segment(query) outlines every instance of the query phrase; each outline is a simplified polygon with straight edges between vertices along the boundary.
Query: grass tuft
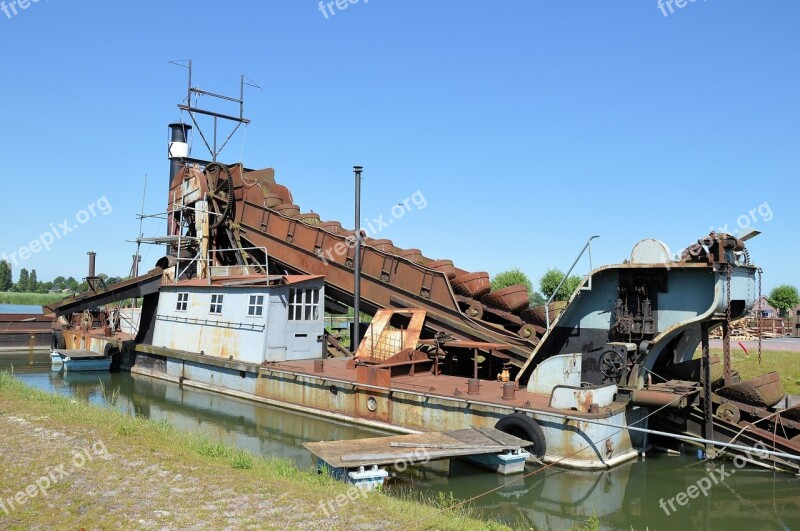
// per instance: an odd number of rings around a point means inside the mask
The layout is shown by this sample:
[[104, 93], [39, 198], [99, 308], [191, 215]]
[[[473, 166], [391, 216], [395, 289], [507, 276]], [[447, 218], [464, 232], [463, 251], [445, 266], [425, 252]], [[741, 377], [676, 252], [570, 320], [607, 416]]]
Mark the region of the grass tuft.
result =
[[193, 442], [192, 446], [197, 453], [202, 456], [218, 459], [219, 458], [227, 458], [231, 456], [231, 449], [222, 443], [220, 442], [211, 441], [206, 435], [201, 435], [196, 437]]
[[230, 464], [232, 468], [236, 469], [245, 470], [249, 470], [253, 468], [253, 461], [252, 457], [248, 452], [239, 450], [235, 452], [233, 456], [230, 459]]

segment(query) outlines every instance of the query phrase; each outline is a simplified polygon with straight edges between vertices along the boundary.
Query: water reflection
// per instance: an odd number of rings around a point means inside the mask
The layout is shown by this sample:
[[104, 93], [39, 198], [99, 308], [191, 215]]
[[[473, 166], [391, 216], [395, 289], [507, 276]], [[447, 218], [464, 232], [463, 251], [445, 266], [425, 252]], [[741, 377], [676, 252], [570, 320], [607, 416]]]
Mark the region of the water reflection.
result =
[[[402, 493], [411, 491], [429, 498], [452, 493], [456, 499], [465, 500], [495, 490], [474, 500], [471, 505], [485, 517], [499, 519], [514, 526], [541, 529], [569, 529], [584, 526], [587, 519], [595, 514], [604, 529], [746, 529], [750, 531], [780, 529], [800, 529], [800, 480], [788, 475], [753, 469], [738, 469], [723, 481], [714, 484], [707, 496], [699, 496], [688, 503], [667, 515], [658, 502], [669, 500], [704, 478], [719, 477], [735, 469], [731, 462], [720, 462], [714, 472], [692, 457], [654, 454], [645, 461], [630, 463], [607, 471], [585, 472], [529, 468], [524, 478], [506, 478], [485, 472], [461, 461], [442, 461], [411, 469], [394, 480], [388, 492]], [[172, 383], [128, 374], [76, 373], [51, 372], [47, 355], [33, 359], [26, 354], [18, 356], [14, 364], [17, 378], [35, 387], [65, 396], [72, 396], [97, 404], [106, 404], [106, 399], [116, 391], [115, 407], [159, 421], [163, 420], [182, 430], [206, 433], [212, 438], [264, 455], [277, 455], [293, 459], [301, 469], [311, 467], [311, 458], [302, 446], [302, 442], [347, 439], [375, 436], [376, 432], [199, 390], [186, 389]]]
[[15, 377], [32, 386], [56, 394], [78, 398], [99, 405], [106, 405], [113, 399], [113, 406], [124, 412], [135, 413], [157, 421], [165, 421], [180, 430], [207, 434], [211, 439], [225, 442], [261, 455], [273, 455], [293, 459], [299, 468], [311, 468], [311, 455], [302, 447], [302, 443], [311, 441], [352, 439], [374, 436], [381, 433], [375, 431], [295, 413], [257, 403], [204, 391], [181, 387], [175, 384], [151, 378], [121, 373], [77, 372], [51, 371], [48, 364], [34, 369], [15, 369]]
[[[769, 530], [800, 529], [800, 480], [790, 475], [750, 468], [738, 470], [716, 485], [709, 474], [718, 478], [729, 474], [734, 467], [730, 462], [702, 463], [692, 457], [655, 454], [644, 461], [629, 463], [610, 470], [587, 472], [529, 468], [525, 477], [503, 477], [485, 473], [463, 462], [454, 461], [448, 470], [409, 481], [404, 487], [436, 497], [439, 492], [445, 495], [451, 492], [458, 500], [475, 499], [470, 505], [481, 513], [517, 527], [544, 529], [570, 529], [583, 527], [592, 515], [598, 518], [603, 529], [726, 529]], [[674, 497], [706, 477], [712, 484], [707, 497], [699, 493], [684, 506], [678, 504]], [[671, 497], [676, 510], [667, 515], [660, 504], [663, 499], [668, 511]]]

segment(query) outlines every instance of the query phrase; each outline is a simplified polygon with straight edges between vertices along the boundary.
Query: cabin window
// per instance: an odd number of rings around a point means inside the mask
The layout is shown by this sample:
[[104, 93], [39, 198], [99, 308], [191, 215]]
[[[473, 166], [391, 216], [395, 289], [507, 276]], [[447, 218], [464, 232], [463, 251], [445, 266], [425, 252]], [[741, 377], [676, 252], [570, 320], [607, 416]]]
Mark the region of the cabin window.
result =
[[290, 289], [289, 308], [289, 320], [300, 321], [310, 321], [319, 319], [320, 312], [319, 305], [320, 291], [317, 287], [316, 289]]
[[210, 314], [222, 314], [223, 295], [221, 294], [211, 294]]
[[249, 298], [248, 312], [248, 316], [254, 317], [258, 317], [263, 316], [264, 299], [264, 295], [251, 295]]
[[177, 300], [176, 311], [186, 311], [188, 306], [189, 293], [177, 293]]

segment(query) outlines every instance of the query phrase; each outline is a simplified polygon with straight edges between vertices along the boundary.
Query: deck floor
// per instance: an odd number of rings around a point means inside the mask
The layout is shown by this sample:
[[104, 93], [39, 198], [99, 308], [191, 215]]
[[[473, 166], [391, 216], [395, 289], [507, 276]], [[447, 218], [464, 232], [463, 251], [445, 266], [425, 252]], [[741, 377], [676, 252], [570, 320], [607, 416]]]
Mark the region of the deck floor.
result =
[[[457, 398], [490, 403], [515, 408], [549, 409], [549, 396], [532, 394], [523, 389], [517, 390], [514, 398], [509, 400], [503, 399], [503, 382], [497, 381], [481, 380], [479, 394], [467, 394], [468, 377], [437, 375], [424, 371], [411, 376], [392, 376], [390, 390], [404, 390], [450, 398]], [[335, 379], [356, 383], [356, 370], [347, 367], [347, 359], [325, 359], [323, 374], [314, 372], [314, 360], [300, 360], [288, 362], [266, 363], [263, 368], [302, 374], [310, 376]]]

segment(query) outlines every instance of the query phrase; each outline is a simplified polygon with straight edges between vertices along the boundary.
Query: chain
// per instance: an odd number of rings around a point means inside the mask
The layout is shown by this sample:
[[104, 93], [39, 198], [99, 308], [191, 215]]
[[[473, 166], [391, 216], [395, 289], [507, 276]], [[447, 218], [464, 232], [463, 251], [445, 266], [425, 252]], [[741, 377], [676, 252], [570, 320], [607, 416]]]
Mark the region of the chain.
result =
[[726, 266], [726, 327], [723, 334], [723, 351], [725, 370], [725, 384], [730, 385], [730, 379], [732, 376], [732, 369], [730, 366], [730, 338], [732, 330], [731, 329], [731, 288], [732, 266], [729, 262]]
[[727, 264], [726, 269], [726, 295], [727, 299], [726, 318], [728, 328], [730, 331], [731, 320], [732, 322], [731, 313], [731, 290], [732, 268], [732, 264]]
[[757, 317], [758, 337], [758, 359], [759, 365], [761, 365], [762, 355], [762, 274], [763, 270], [760, 268], [757, 269], [758, 281], [758, 313]]

